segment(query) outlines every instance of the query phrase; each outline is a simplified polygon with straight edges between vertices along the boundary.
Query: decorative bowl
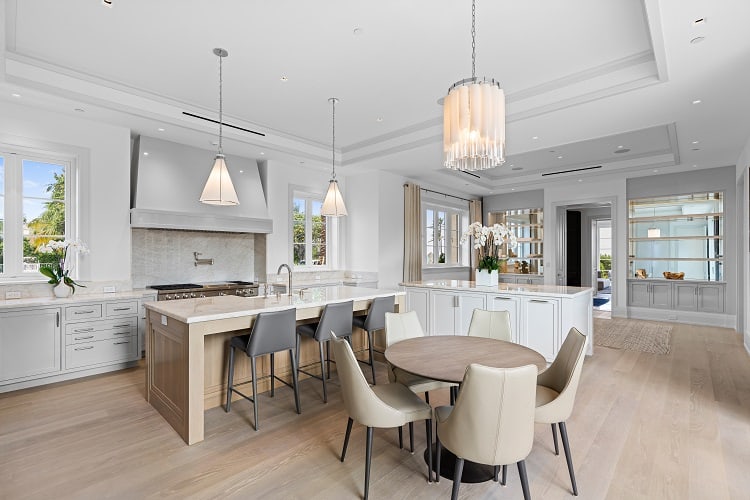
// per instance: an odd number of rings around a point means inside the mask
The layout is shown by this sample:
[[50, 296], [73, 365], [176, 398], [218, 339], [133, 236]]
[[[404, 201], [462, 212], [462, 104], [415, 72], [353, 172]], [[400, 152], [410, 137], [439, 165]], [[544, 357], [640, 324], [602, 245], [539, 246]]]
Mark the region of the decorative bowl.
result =
[[662, 273], [664, 274], [663, 275], [666, 279], [681, 280], [684, 278], [685, 273], [683, 272], [670, 272], [666, 271]]

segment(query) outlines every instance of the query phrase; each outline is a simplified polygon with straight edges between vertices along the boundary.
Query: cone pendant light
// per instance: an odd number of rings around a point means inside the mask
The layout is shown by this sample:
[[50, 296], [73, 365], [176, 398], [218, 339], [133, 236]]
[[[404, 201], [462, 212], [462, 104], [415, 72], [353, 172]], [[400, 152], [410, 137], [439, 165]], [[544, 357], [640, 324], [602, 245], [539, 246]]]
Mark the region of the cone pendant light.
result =
[[222, 62], [223, 58], [228, 56], [228, 52], [221, 48], [214, 48], [213, 53], [219, 57], [219, 138], [218, 151], [215, 158], [213, 167], [206, 182], [205, 186], [200, 198], [201, 202], [206, 204], [221, 205], [239, 205], [239, 201], [227, 168], [223, 151], [222, 138], [223, 99], [222, 90]]
[[331, 217], [338, 217], [348, 215], [344, 202], [343, 197], [338, 187], [338, 183], [336, 179], [335, 166], [335, 105], [338, 99], [334, 97], [328, 99], [332, 104], [332, 174], [327, 193], [325, 197], [321, 211], [321, 215]]

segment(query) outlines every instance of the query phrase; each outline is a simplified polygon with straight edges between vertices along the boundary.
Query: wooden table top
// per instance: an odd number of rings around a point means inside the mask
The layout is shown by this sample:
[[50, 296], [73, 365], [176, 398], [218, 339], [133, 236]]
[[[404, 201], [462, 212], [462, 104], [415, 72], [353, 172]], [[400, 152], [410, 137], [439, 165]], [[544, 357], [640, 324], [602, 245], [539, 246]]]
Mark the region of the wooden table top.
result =
[[518, 344], [482, 337], [456, 336], [425, 336], [405, 340], [391, 345], [385, 350], [385, 357], [389, 363], [401, 369], [425, 378], [455, 383], [462, 382], [467, 365], [476, 363], [491, 367], [508, 368], [533, 364], [537, 366], [540, 372], [548, 366], [542, 355], [531, 349]]

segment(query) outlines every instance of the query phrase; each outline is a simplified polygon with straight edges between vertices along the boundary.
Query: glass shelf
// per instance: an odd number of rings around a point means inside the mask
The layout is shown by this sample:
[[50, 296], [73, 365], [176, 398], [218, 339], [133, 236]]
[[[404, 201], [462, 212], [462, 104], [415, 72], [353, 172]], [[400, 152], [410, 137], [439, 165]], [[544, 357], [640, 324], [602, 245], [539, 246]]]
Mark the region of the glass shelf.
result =
[[540, 207], [531, 209], [522, 209], [488, 213], [488, 222], [490, 226], [496, 223], [504, 224], [516, 237], [518, 245], [515, 249], [509, 249], [505, 244], [500, 247], [501, 258], [507, 259], [507, 271], [512, 272], [517, 262], [519, 266], [523, 260], [527, 262], [530, 274], [543, 274], [543, 211]]
[[628, 248], [630, 277], [645, 273], [648, 277], [661, 278], [664, 272], [685, 272], [685, 280], [723, 281], [724, 231], [723, 192], [713, 192], [629, 200], [629, 233]]

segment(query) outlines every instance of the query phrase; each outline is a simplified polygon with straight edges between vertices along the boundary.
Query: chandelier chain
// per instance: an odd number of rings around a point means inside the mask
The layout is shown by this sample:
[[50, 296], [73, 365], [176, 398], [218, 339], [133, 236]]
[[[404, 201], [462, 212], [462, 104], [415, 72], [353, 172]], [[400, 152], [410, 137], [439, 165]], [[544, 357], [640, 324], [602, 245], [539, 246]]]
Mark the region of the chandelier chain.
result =
[[223, 57], [219, 54], [219, 139], [218, 150], [219, 154], [223, 154], [223, 136], [222, 132], [223, 116], [223, 78], [222, 63]]
[[475, 28], [475, 0], [472, 0], [472, 25], [471, 29], [472, 45], [472, 79], [476, 78], [475, 71], [476, 45], [475, 42], [476, 29]]

